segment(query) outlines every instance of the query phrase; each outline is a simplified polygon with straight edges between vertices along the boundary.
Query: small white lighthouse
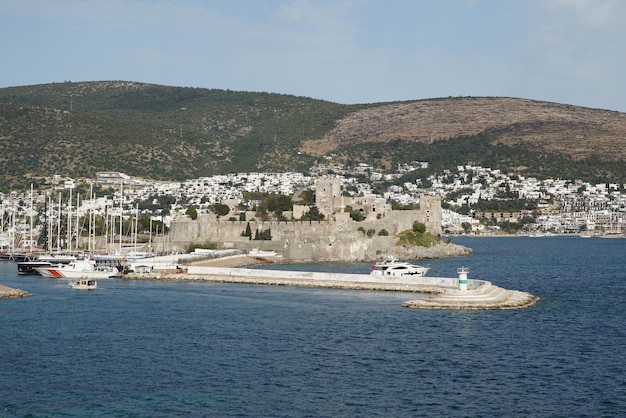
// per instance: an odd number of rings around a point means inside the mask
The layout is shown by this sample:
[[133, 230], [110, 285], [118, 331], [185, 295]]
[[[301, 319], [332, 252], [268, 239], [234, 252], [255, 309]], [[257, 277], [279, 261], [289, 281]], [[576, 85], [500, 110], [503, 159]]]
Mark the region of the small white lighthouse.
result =
[[466, 291], [467, 289], [467, 279], [469, 271], [469, 268], [465, 267], [461, 267], [457, 269], [457, 272], [459, 276], [459, 290]]

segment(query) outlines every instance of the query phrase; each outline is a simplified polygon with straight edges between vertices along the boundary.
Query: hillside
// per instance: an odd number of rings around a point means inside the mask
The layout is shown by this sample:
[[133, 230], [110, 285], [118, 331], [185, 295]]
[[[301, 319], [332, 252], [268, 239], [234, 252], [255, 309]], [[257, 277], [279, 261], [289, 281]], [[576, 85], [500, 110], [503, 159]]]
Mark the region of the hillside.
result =
[[392, 104], [356, 111], [340, 121], [322, 140], [306, 142], [302, 150], [314, 153], [327, 153], [342, 147], [352, 146], [365, 142], [388, 142], [392, 140], [400, 140], [404, 142], [419, 142], [425, 144], [465, 136], [473, 136], [490, 133], [494, 142], [514, 146], [520, 146], [568, 156], [577, 161], [596, 154], [599, 158], [613, 161], [626, 158], [626, 114], [617, 112], [521, 99], [505, 98], [463, 97], [458, 98], [436, 99]]
[[3, 174], [0, 184], [2, 189], [24, 183], [24, 176], [43, 176], [55, 174], [74, 176], [92, 176], [98, 171], [115, 170], [149, 178], [179, 180], [223, 172], [240, 171], [307, 170], [312, 161], [311, 157], [298, 154], [298, 149], [303, 139], [320, 137], [333, 126], [334, 121], [352, 111], [350, 107], [306, 98], [273, 94], [172, 87], [126, 82], [91, 82], [87, 83], [61, 83], [0, 89], [0, 169]]
[[470, 162], [536, 176], [551, 176], [599, 181], [626, 182], [626, 114], [615, 112], [513, 98], [452, 98], [360, 105], [344, 105], [289, 95], [164, 86], [120, 81], [57, 83], [0, 89], [0, 191], [23, 187], [39, 176], [64, 175], [73, 177], [94, 176], [97, 171], [113, 170], [154, 179], [178, 180], [228, 172], [263, 171], [304, 171], [332, 152], [335, 160], [345, 163], [367, 162], [381, 169], [392, 169], [399, 163], [415, 160], [430, 161], [433, 170]]

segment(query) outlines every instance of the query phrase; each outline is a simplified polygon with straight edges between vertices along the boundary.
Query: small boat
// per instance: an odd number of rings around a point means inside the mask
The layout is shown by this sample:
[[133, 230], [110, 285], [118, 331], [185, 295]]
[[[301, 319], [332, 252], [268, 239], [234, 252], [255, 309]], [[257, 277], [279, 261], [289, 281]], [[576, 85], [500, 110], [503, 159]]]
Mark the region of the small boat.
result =
[[248, 255], [254, 257], [281, 257], [279, 254], [274, 251], [261, 250], [257, 248], [254, 248], [249, 251]]
[[374, 276], [416, 276], [418, 277], [425, 276], [430, 269], [429, 267], [425, 267], [407, 262], [401, 262], [392, 257], [382, 262], [377, 262], [372, 265], [372, 271], [369, 273]]
[[89, 290], [96, 289], [97, 287], [97, 280], [84, 277], [82, 277], [76, 280], [72, 280], [68, 281], [68, 284], [71, 288], [81, 290]]

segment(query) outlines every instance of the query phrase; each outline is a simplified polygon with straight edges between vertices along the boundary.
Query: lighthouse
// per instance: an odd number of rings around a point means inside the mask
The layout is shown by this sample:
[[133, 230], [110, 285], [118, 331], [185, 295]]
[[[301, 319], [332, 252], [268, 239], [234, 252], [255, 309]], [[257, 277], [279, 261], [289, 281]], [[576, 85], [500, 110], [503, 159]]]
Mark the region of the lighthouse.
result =
[[467, 277], [469, 272], [469, 268], [463, 267], [457, 268], [457, 272], [459, 276], [459, 290], [466, 291], [467, 289]]

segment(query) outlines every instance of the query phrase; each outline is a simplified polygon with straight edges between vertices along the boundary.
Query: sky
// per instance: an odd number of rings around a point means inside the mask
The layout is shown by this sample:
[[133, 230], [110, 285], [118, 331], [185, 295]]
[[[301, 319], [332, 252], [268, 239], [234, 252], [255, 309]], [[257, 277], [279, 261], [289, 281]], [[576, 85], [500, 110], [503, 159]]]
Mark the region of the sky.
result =
[[626, 112], [626, 96], [623, 82], [626, 69], [626, 1], [622, 0], [0, 0], [0, 88], [57, 82], [120, 80], [179, 86], [290, 94], [346, 104], [387, 102], [455, 96], [502, 96], [532, 99]]

